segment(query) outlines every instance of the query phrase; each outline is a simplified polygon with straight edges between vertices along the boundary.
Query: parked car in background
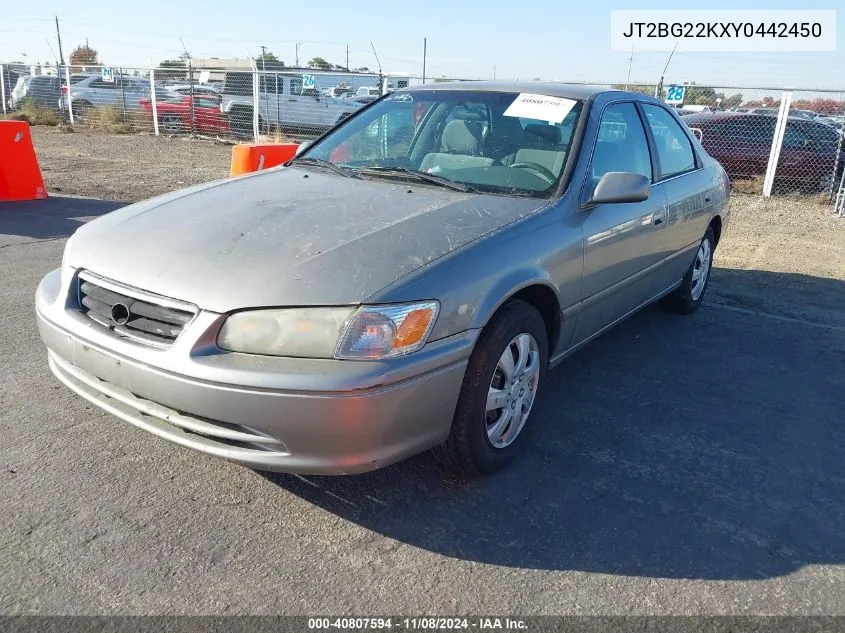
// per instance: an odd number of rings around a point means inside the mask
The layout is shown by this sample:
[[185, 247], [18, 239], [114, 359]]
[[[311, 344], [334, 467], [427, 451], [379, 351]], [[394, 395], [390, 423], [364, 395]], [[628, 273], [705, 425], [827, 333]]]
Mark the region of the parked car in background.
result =
[[26, 100], [32, 103], [37, 108], [53, 110], [58, 111], [57, 103], [60, 95], [61, 87], [61, 81], [58, 76], [48, 75], [38, 75], [34, 76], [30, 76], [29, 80], [21, 87], [20, 98], [15, 102], [14, 107], [20, 107], [22, 101]]
[[358, 88], [355, 94], [356, 97], [377, 97], [381, 95], [381, 90], [377, 87], [365, 87], [367, 86]]
[[191, 95], [192, 93], [196, 96], [220, 97], [220, 91], [216, 88], [207, 84], [196, 84], [192, 86], [189, 84], [176, 84], [172, 85], [167, 85], [163, 86], [164, 89], [170, 92], [181, 95]]
[[[766, 114], [720, 112], [686, 115], [683, 120], [688, 126], [700, 131], [700, 141], [708, 153], [721, 163], [731, 179], [749, 179], [765, 175], [775, 131], [776, 118]], [[837, 164], [837, 147], [843, 147], [842, 139], [837, 129], [800, 116], [788, 118], [776, 174], [776, 182], [806, 190], [825, 191], [830, 189], [833, 180], [841, 175], [845, 158], [845, 152], [840, 151]]]
[[11, 92], [7, 105], [10, 110], [15, 110], [26, 95], [29, 85], [32, 79], [32, 75], [20, 75], [18, 78]]
[[[673, 312], [691, 314], [701, 305], [710, 277], [712, 256], [728, 220], [728, 182], [724, 170], [696, 144], [677, 116], [658, 100], [633, 93], [547, 83], [464, 82], [423, 86], [393, 93], [351, 117], [303, 151], [285, 167], [191, 188], [120, 209], [82, 225], [67, 242], [61, 267], [45, 276], [36, 293], [36, 316], [51, 370], [70, 390], [117, 417], [174, 443], [262, 470], [346, 475], [377, 469], [433, 447], [459, 468], [486, 474], [503, 468], [528, 444], [530, 426], [541, 443], [544, 431], [533, 408], [537, 395], [565, 377], [547, 370], [640, 308], [657, 301]], [[688, 326], [692, 345], [708, 345]], [[643, 372], [643, 390], [654, 387], [647, 370]], [[106, 434], [111, 424], [97, 418]]]
[[[193, 131], [202, 134], [229, 134], [229, 124], [225, 117], [220, 110], [221, 99], [219, 95], [214, 96], [202, 95], [193, 97], [193, 109], [191, 105], [191, 97], [179, 94], [166, 99], [155, 101], [160, 133], [175, 134]], [[145, 111], [152, 114], [153, 110], [151, 100], [146, 98], [139, 101]]]
[[[70, 95], [70, 100], [75, 118], [83, 121], [92, 108], [98, 108], [113, 106], [126, 111], [142, 111], [141, 99], [149, 98], [151, 89], [149, 80], [123, 75], [115, 75], [112, 82], [105, 81], [100, 73], [79, 73], [71, 76]], [[174, 93], [161, 86], [155, 85], [157, 100], [165, 100], [171, 98]], [[68, 98], [67, 91], [63, 91], [60, 106], [65, 112], [68, 108]]]
[[[260, 130], [279, 129], [293, 130], [313, 134], [317, 134], [330, 128], [363, 106], [351, 99], [339, 99], [323, 95], [321, 86], [315, 81], [312, 88], [305, 83], [305, 75], [298, 73], [270, 72], [258, 74], [258, 117]], [[221, 105], [221, 111], [227, 115], [232, 133], [242, 137], [251, 137], [253, 133], [254, 96], [252, 72], [226, 72]]]

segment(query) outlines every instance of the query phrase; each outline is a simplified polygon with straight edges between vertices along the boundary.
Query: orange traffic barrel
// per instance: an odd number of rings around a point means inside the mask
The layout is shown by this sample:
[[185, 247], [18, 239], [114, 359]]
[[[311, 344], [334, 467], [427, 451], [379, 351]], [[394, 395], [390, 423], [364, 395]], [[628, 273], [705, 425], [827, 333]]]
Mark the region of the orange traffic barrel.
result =
[[37, 160], [28, 123], [24, 121], [5, 121], [0, 121], [0, 201], [12, 201], [42, 199], [48, 197], [40, 170]]
[[273, 144], [247, 144], [234, 145], [232, 152], [230, 176], [259, 171], [280, 165], [293, 158], [299, 145], [295, 143]]

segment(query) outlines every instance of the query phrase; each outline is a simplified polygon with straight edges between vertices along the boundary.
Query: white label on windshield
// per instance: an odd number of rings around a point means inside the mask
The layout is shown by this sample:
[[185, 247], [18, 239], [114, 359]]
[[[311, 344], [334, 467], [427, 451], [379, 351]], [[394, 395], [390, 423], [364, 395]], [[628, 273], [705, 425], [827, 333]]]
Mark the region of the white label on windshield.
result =
[[504, 113], [504, 116], [535, 119], [552, 123], [561, 123], [577, 102], [570, 99], [537, 94], [520, 93]]

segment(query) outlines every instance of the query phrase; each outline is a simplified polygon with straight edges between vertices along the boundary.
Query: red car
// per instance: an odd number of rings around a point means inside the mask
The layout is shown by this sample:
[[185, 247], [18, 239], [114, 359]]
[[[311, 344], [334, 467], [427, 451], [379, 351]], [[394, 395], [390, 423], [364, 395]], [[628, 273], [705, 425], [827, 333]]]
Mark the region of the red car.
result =
[[[708, 154], [720, 162], [731, 179], [750, 179], [765, 175], [774, 134], [776, 118], [772, 116], [734, 112], [718, 112], [688, 115], [681, 118], [688, 126], [701, 131], [701, 142]], [[828, 191], [835, 173], [836, 183], [842, 173], [845, 154], [840, 148], [837, 164], [837, 145], [845, 146], [838, 129], [821, 123], [793, 117], [788, 118], [776, 174], [776, 182], [806, 190]]]
[[[165, 100], [158, 100], [156, 104], [160, 131], [169, 134], [176, 134], [191, 131], [191, 96], [176, 95], [172, 98]], [[228, 122], [220, 110], [220, 97], [204, 95], [194, 95], [194, 123], [193, 130], [198, 133], [209, 134], [228, 134], [230, 130]], [[139, 101], [146, 112], [152, 113], [152, 102], [148, 99], [143, 99]]]

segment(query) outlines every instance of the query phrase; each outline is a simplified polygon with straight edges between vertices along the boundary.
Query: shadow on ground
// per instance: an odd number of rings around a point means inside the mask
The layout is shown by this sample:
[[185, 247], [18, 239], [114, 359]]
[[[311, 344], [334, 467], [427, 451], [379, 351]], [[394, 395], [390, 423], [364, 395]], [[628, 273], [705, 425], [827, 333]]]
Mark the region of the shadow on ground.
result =
[[77, 228], [89, 220], [127, 205], [126, 203], [65, 196], [52, 196], [47, 199], [23, 202], [0, 202], [0, 236], [20, 236], [38, 239], [52, 239], [70, 236]]
[[[840, 319], [845, 311], [845, 282], [755, 271], [716, 270], [709, 301], [692, 317], [677, 317], [650, 307], [576, 354], [547, 376], [533, 414], [536, 427], [526, 452], [506, 471], [482, 480], [445, 472], [427, 455], [366, 475], [345, 478], [307, 477], [261, 473], [277, 485], [343, 518], [398, 541], [452, 557], [504, 566], [677, 578], [750, 579], [784, 575], [812, 563], [845, 564], [845, 376], [845, 329], [823, 318], [807, 319], [762, 311], [754, 304], [735, 305], [745, 289], [753, 300], [756, 289], [779, 291], [784, 305], [823, 295], [831, 318]], [[718, 295], [721, 280], [728, 296]]]

